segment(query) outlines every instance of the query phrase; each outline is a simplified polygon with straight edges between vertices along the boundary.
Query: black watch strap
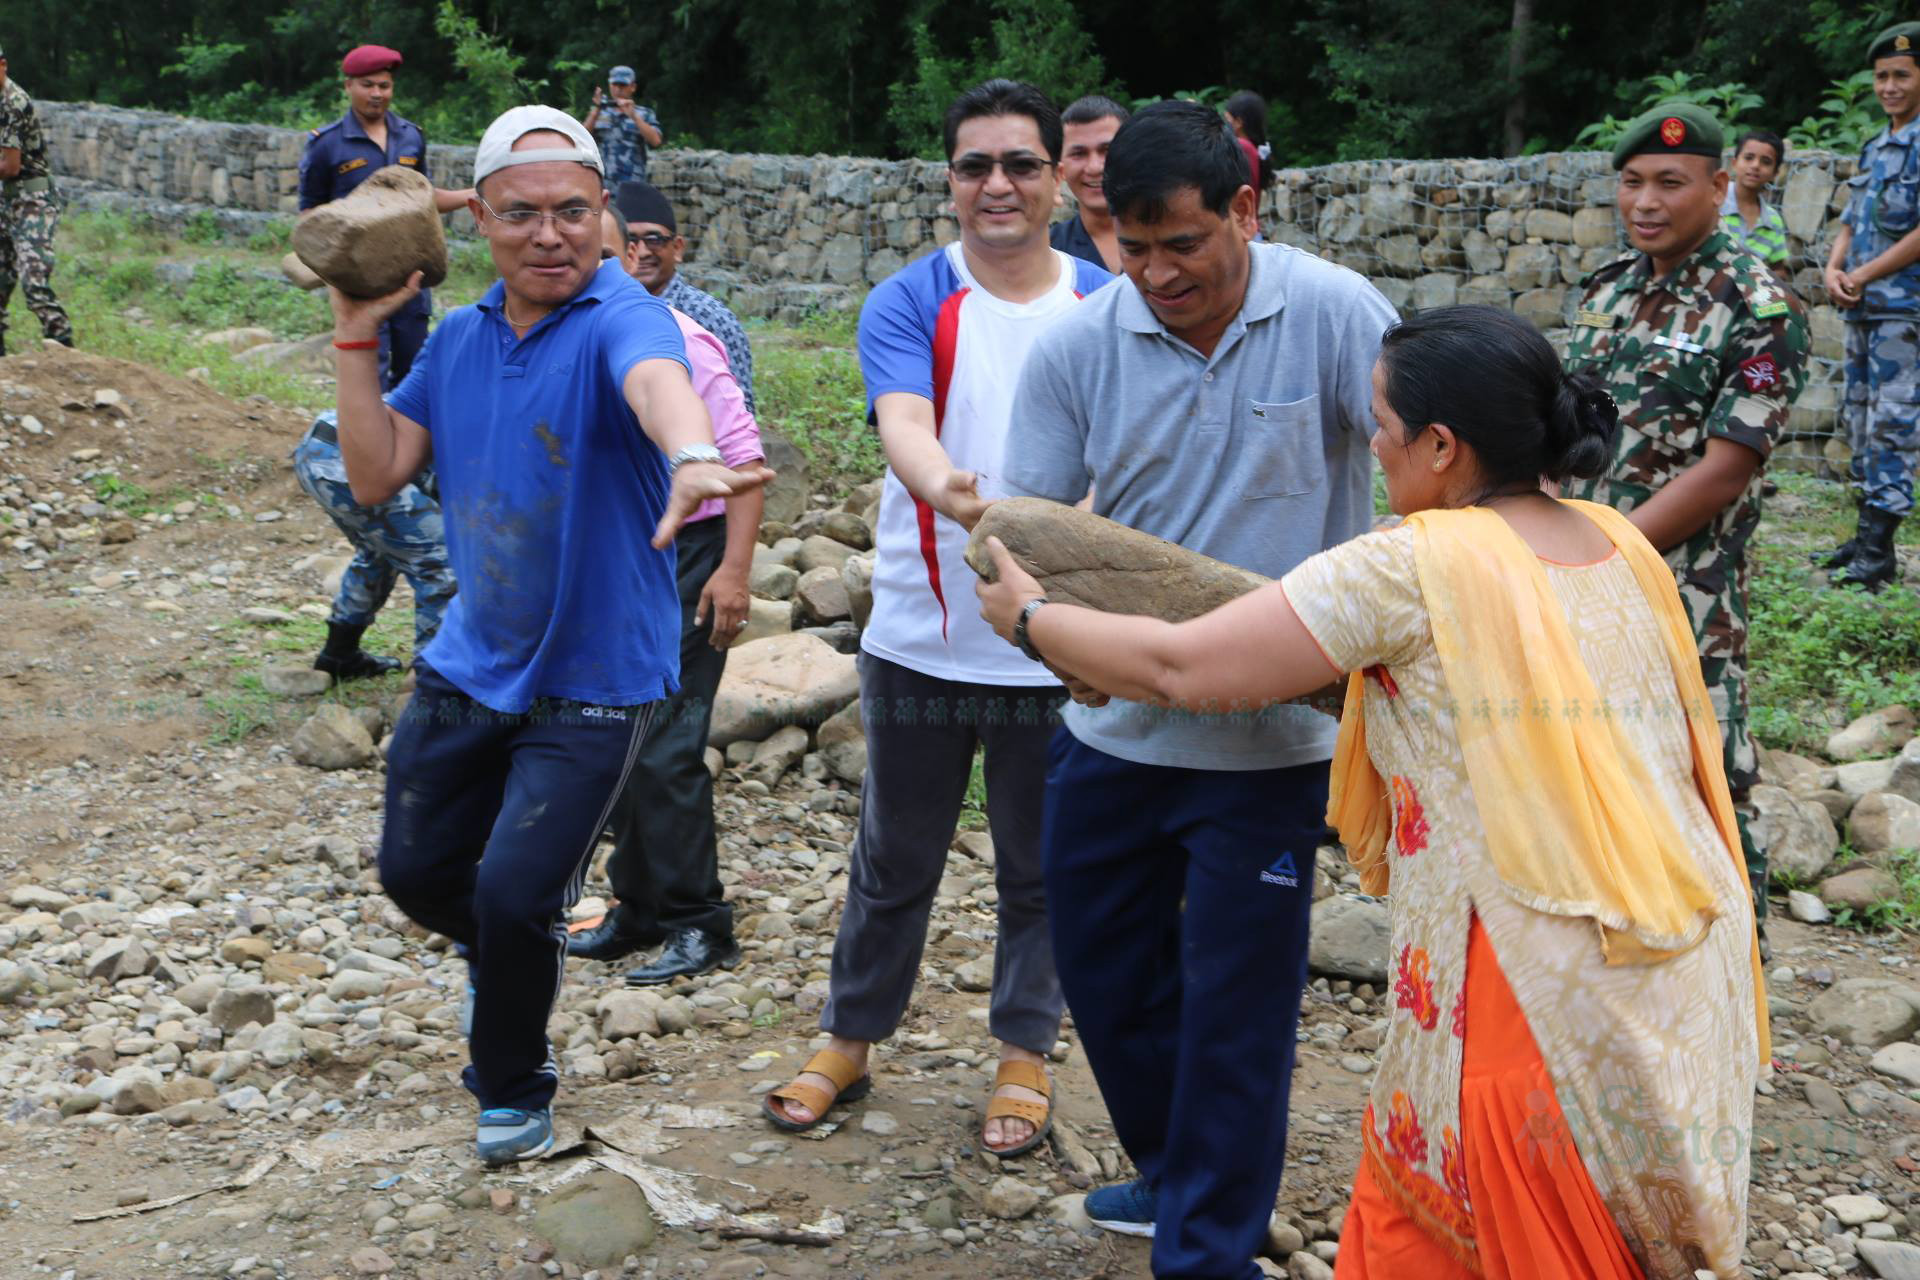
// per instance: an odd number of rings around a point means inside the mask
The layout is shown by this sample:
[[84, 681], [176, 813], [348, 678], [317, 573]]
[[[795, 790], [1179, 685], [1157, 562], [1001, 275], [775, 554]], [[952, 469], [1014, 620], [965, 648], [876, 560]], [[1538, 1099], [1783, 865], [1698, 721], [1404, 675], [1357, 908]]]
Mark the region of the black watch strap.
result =
[[1047, 597], [1039, 596], [1027, 602], [1016, 621], [1014, 629], [1015, 642], [1024, 655], [1036, 662], [1043, 661], [1040, 654], [1033, 644], [1029, 634], [1029, 622], [1042, 605], [1049, 603]]

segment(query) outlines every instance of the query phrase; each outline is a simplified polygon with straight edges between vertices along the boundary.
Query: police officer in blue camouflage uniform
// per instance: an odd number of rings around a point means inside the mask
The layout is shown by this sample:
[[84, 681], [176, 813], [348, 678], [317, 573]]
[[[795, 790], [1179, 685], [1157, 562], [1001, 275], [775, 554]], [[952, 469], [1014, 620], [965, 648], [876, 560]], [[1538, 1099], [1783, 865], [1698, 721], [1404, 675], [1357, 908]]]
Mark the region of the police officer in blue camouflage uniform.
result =
[[617, 192], [623, 182], [634, 180], [645, 181], [648, 176], [650, 150], [663, 144], [663, 130], [653, 109], [634, 103], [635, 77], [632, 67], [616, 66], [609, 70], [607, 90], [595, 89], [591, 108], [584, 120], [585, 127], [593, 134], [603, 159], [603, 184], [609, 193]]
[[[432, 636], [455, 589], [430, 468], [386, 502], [366, 507], [354, 501], [339, 452], [332, 411], [318, 417], [294, 453], [296, 479], [355, 547], [355, 557], [343, 576], [328, 625], [328, 640], [313, 666], [343, 681], [400, 670], [399, 660], [362, 651], [359, 642], [399, 576], [406, 575], [415, 593], [416, 655]], [[420, 128], [391, 111], [394, 69], [403, 62], [400, 53], [386, 47], [367, 45], [350, 50], [341, 63], [350, 110], [339, 120], [312, 132], [300, 168], [299, 202], [302, 213], [347, 195], [378, 169], [396, 163], [427, 176], [426, 145]], [[389, 390], [405, 376], [426, 339], [431, 302], [425, 289], [379, 330], [382, 387]], [[470, 191], [435, 190], [436, 207], [444, 214], [465, 207]]]
[[322, 412], [293, 453], [296, 481], [326, 512], [357, 552], [342, 576], [328, 624], [328, 641], [312, 665], [342, 681], [398, 671], [402, 664], [394, 658], [365, 653], [359, 642], [401, 574], [409, 580], [415, 598], [415, 654], [422, 652], [439, 627], [444, 610], [456, 591], [431, 466], [387, 501], [369, 506], [354, 501], [338, 444], [335, 411]]
[[[397, 164], [428, 176], [425, 137], [416, 125], [392, 112], [393, 71], [403, 60], [397, 50], [365, 44], [350, 51], [341, 62], [350, 109], [341, 119], [311, 132], [299, 169], [299, 208], [302, 214], [349, 194], [378, 169]], [[430, 291], [424, 290], [380, 329], [382, 388], [389, 391], [402, 380], [426, 339], [431, 308]], [[435, 190], [436, 207], [443, 214], [465, 208], [470, 191]]]
[[1913, 506], [1916, 457], [1920, 454], [1920, 61], [1920, 22], [1891, 26], [1872, 41], [1868, 55], [1876, 93], [1889, 124], [1864, 147], [1824, 277], [1825, 289], [1846, 320], [1846, 390], [1843, 414], [1851, 453], [1850, 478], [1860, 518], [1854, 538], [1820, 559], [1835, 570], [1832, 581], [1875, 589], [1899, 576], [1894, 543], [1897, 528]]

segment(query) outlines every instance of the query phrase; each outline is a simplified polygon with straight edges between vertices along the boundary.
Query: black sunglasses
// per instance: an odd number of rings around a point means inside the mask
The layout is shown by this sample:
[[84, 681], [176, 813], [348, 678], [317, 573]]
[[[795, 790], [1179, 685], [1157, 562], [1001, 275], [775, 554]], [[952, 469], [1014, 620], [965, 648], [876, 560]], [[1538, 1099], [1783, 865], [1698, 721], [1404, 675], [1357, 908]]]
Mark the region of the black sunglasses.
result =
[[629, 232], [626, 236], [627, 245], [643, 244], [652, 250], [657, 251], [672, 242], [674, 236], [657, 233], [640, 234]]
[[973, 151], [951, 161], [949, 167], [954, 176], [966, 181], [978, 181], [987, 178], [996, 166], [1002, 169], [1010, 179], [1017, 181], [1034, 178], [1053, 162], [1030, 152], [1013, 152], [994, 157]]

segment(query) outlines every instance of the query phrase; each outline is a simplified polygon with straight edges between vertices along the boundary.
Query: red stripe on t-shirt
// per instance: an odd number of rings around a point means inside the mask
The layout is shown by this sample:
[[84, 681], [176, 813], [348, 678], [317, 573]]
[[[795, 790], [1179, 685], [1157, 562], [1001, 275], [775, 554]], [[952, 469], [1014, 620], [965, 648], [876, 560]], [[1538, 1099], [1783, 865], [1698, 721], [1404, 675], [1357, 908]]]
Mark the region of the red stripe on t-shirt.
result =
[[[941, 433], [947, 396], [952, 378], [957, 344], [961, 306], [969, 290], [963, 287], [943, 301], [937, 317], [933, 345], [934, 396], [934, 421], [936, 440]], [[947, 639], [948, 615], [941, 580], [934, 509], [923, 500], [915, 498], [915, 509], [920, 538], [920, 550], [927, 569], [929, 586], [941, 610], [942, 641]]]

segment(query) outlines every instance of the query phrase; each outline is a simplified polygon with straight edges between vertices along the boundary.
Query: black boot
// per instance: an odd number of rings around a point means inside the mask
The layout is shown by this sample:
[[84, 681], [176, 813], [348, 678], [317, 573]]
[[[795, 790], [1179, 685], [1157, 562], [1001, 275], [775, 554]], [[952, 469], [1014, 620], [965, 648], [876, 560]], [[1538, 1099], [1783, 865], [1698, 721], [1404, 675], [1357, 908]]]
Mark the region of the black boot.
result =
[[1862, 495], [1856, 491], [1853, 496], [1857, 514], [1857, 526], [1855, 535], [1836, 548], [1829, 551], [1809, 553], [1809, 559], [1818, 566], [1829, 569], [1842, 569], [1851, 562], [1857, 552], [1859, 543], [1858, 522], [1864, 515], [1865, 508]]
[[1894, 542], [1902, 517], [1873, 507], [1864, 507], [1854, 555], [1849, 563], [1830, 578], [1835, 585], [1860, 585], [1874, 591], [1897, 577], [1898, 568]]
[[358, 646], [367, 627], [329, 622], [327, 642], [313, 664], [313, 668], [330, 674], [338, 681], [365, 678], [399, 672], [403, 664], [397, 659], [366, 653]]

